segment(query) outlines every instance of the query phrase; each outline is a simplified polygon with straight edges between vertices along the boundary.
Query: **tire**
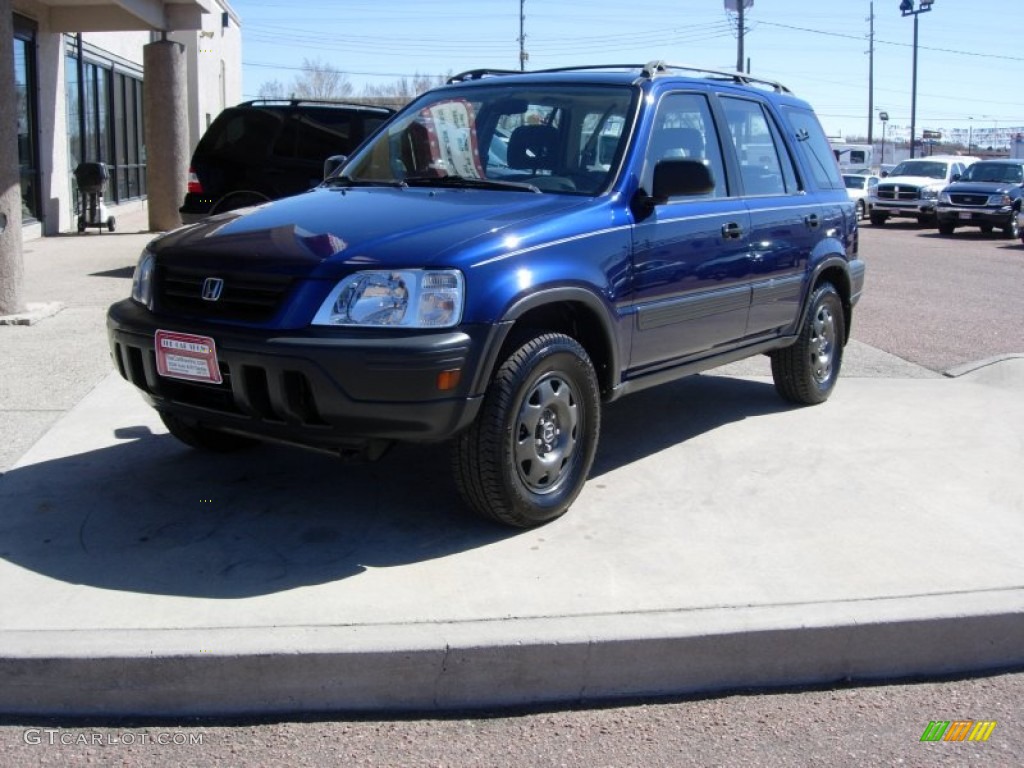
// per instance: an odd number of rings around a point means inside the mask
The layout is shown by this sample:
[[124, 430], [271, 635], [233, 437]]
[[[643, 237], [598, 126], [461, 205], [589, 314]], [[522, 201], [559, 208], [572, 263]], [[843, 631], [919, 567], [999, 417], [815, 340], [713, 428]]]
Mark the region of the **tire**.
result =
[[1002, 228], [1003, 233], [1006, 238], [1016, 239], [1021, 236], [1021, 230], [1017, 222], [1017, 216], [1016, 212], [1013, 212], [1008, 225]]
[[85, 221], [83, 217], [79, 217], [77, 221], [77, 229], [78, 233], [84, 233], [86, 228]]
[[993, 225], [989, 224], [980, 224], [979, 227], [980, 231], [985, 234], [991, 234], [993, 230]]
[[826, 282], [819, 285], [812, 295], [808, 311], [796, 342], [788, 347], [770, 353], [772, 374], [777, 391], [785, 399], [796, 404], [818, 404], [828, 399], [837, 381], [842, 363], [845, 339], [845, 320], [841, 298], [833, 285]]
[[940, 234], [945, 235], [950, 235], [954, 234], [955, 230], [955, 225], [947, 223], [941, 222], [938, 225], [938, 230]]
[[480, 516], [511, 526], [525, 528], [545, 524], [565, 513], [581, 491], [593, 463], [600, 430], [600, 392], [594, 368], [584, 348], [572, 338], [558, 333], [536, 333], [518, 338], [509, 348], [512, 352], [503, 360], [488, 388], [481, 409], [473, 424], [454, 439], [452, 456], [455, 481], [466, 504]]
[[881, 226], [885, 224], [887, 219], [887, 215], [883, 213], [877, 213], [873, 210], [870, 214], [870, 221], [872, 225], [877, 226]]
[[218, 200], [211, 208], [210, 215], [221, 213], [268, 202], [269, 198], [257, 192], [232, 192]]
[[928, 215], [917, 215], [917, 221], [920, 226], [934, 226], [936, 220], [934, 216]]
[[108, 232], [115, 232], [115, 226], [116, 222], [115, 217], [108, 217], [106, 224], [107, 226]]
[[189, 423], [172, 414], [161, 412], [160, 417], [170, 434], [190, 447], [211, 452], [226, 453], [248, 448], [256, 444], [256, 440], [233, 434], [214, 430], [204, 426], [200, 423]]
[[863, 220], [866, 216], [866, 206], [863, 200], [858, 200], [856, 204], [856, 212], [857, 220]]

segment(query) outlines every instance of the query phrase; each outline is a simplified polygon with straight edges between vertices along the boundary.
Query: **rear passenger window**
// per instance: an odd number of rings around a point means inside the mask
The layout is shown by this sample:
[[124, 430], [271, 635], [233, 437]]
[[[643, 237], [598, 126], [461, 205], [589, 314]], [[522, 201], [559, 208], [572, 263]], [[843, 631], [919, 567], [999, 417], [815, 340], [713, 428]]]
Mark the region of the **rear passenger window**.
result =
[[783, 110], [795, 131], [797, 151], [803, 155], [804, 164], [810, 171], [819, 189], [843, 189], [845, 185], [839, 168], [826, 136], [814, 114], [806, 110], [784, 106]]
[[736, 149], [745, 191], [749, 195], [774, 195], [791, 194], [798, 191], [792, 163], [788, 151], [761, 104], [755, 101], [724, 97], [720, 100], [724, 106], [730, 135]]

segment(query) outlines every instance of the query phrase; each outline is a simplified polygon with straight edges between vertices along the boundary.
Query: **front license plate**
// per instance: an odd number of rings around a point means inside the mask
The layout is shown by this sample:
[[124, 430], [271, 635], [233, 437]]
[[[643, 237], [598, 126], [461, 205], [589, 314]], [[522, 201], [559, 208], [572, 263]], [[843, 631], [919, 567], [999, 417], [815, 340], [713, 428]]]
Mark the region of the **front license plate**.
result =
[[155, 345], [157, 369], [160, 376], [198, 382], [221, 384], [223, 380], [219, 370], [215, 342], [211, 337], [160, 330], [155, 332]]
[[971, 220], [973, 216], [973, 214], [969, 212], [960, 212], [958, 217], [962, 220]]

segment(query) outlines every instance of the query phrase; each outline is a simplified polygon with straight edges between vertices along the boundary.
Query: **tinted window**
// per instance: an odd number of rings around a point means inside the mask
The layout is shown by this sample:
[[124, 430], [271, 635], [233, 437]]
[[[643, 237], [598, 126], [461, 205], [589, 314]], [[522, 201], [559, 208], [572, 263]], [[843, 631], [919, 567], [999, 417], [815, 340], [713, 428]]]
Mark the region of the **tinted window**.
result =
[[[752, 195], [778, 195], [796, 191], [792, 168], [788, 153], [777, 132], [773, 131], [770, 119], [759, 102], [723, 97], [729, 131], [738, 156], [745, 193]], [[831, 150], [826, 143], [827, 149], [831, 157]]]
[[284, 157], [294, 157], [304, 160], [320, 162], [333, 155], [350, 153], [356, 143], [353, 139], [355, 119], [351, 113], [343, 110], [325, 109], [316, 109], [307, 111], [296, 112], [288, 122], [275, 146], [274, 154]]
[[976, 181], [1020, 183], [1024, 177], [1021, 165], [1002, 163], [991, 163], [982, 161], [968, 167], [963, 176], [963, 180]]
[[816, 186], [822, 189], [844, 189], [844, 183], [827, 138], [816, 117], [811, 111], [786, 106], [784, 110], [795, 132], [797, 152], [803, 155], [804, 163], [814, 179]]

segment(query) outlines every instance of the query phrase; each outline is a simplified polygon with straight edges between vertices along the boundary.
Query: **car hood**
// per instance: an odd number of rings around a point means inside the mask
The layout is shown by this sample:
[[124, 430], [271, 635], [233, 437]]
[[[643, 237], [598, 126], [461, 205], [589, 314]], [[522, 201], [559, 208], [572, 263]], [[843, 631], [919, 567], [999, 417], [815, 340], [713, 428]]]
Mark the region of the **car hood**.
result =
[[898, 176], [900, 177], [889, 176], [880, 182], [879, 186], [895, 185], [904, 186], [916, 186], [920, 187], [927, 186], [941, 186], [946, 184], [945, 180], [929, 177], [907, 176]]
[[187, 265], [201, 261], [204, 268], [247, 268], [283, 274], [334, 277], [357, 268], [428, 266], [460, 267], [481, 251], [466, 245], [476, 240], [499, 242], [528, 229], [531, 223], [581, 207], [591, 198], [507, 191], [413, 188], [322, 188], [253, 208], [229, 212], [167, 234], [149, 245], [163, 263]]
[[1013, 189], [1020, 193], [1019, 185], [1004, 182], [964, 181], [959, 181], [953, 183], [946, 188], [946, 192], [963, 194], [970, 193], [990, 195], [999, 194], [1010, 194]]

